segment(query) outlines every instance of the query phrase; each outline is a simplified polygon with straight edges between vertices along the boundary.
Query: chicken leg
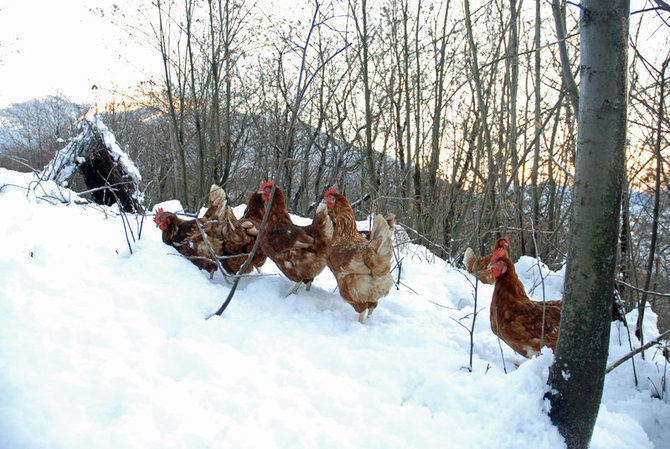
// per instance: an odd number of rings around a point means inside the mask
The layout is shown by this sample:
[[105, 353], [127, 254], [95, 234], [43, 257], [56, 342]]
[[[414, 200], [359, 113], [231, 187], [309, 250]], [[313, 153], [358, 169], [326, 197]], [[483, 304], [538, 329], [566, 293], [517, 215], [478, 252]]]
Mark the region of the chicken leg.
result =
[[297, 292], [299, 288], [302, 283], [302, 281], [298, 281], [293, 288], [289, 293], [287, 296], [289, 296], [296, 293]]

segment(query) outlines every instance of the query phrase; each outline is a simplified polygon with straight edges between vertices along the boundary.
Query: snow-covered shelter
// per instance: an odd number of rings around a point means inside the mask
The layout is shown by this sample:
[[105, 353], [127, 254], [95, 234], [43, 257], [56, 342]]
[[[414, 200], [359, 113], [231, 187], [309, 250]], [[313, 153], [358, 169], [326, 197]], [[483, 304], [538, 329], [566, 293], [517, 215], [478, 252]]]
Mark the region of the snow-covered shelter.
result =
[[46, 165], [41, 174], [41, 179], [54, 181], [66, 187], [76, 171], [80, 172], [94, 201], [99, 204], [110, 205], [118, 203], [120, 209], [126, 212], [138, 212], [142, 210], [142, 198], [139, 189], [141, 178], [139, 171], [135, 165], [117, 143], [114, 135], [106, 126], [99, 117], [95, 116], [90, 118], [84, 118], [80, 123], [81, 132], [62, 149], [58, 151], [53, 159]]

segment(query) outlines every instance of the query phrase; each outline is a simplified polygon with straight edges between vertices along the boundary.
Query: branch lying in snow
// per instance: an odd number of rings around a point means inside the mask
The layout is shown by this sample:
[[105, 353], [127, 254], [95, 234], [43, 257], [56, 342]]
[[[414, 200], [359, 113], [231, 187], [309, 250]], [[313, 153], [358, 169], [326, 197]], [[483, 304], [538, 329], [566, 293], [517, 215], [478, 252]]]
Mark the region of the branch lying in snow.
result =
[[649, 291], [643, 289], [630, 284], [620, 280], [615, 280], [615, 283], [625, 286], [632, 289], [633, 290], [639, 292], [646, 293], [649, 295], [670, 298], [670, 293], [664, 293]]
[[658, 343], [662, 339], [669, 335], [670, 335], [670, 328], [660, 335], [654, 340], [650, 341], [644, 345], [637, 349], [631, 352], [608, 367], [605, 372], [607, 374], [620, 365], [637, 354], [641, 352]]
[[[211, 261], [214, 261], [217, 266], [218, 270], [223, 274], [224, 278], [228, 280], [228, 274], [223, 267], [216, 253], [212, 247], [207, 235], [202, 226], [198, 218], [196, 216], [195, 222], [211, 257]], [[224, 203], [223, 207], [225, 208], [226, 204]]]
[[276, 181], [272, 187], [268, 200], [265, 207], [266, 207], [263, 219], [261, 222], [254, 244], [244, 263], [239, 269], [235, 276], [235, 280], [227, 297], [219, 309], [213, 314], [206, 317], [207, 320], [216, 315], [221, 316], [234, 296], [237, 287], [242, 274], [245, 273], [258, 249], [262, 236], [265, 231], [266, 225], [270, 215], [270, 211], [274, 199], [276, 188]]

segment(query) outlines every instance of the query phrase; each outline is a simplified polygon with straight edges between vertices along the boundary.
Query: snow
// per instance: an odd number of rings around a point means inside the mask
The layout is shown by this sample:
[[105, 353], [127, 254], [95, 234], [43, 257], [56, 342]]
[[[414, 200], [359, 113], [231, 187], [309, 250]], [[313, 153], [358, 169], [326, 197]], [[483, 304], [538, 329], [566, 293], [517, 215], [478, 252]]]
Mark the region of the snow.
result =
[[[34, 176], [0, 169], [0, 232], [4, 242], [0, 257], [0, 442], [1, 448], [410, 448], [564, 448], [562, 439], [547, 417], [546, 380], [553, 356], [546, 348], [540, 356], [527, 361], [502, 345], [490, 331], [487, 312], [493, 287], [478, 284], [472, 373], [468, 371], [469, 337], [474, 301], [473, 277], [430, 254], [425, 248], [405, 243], [397, 233], [398, 255], [402, 259], [401, 284], [382, 300], [371, 318], [361, 326], [353, 309], [338, 296], [334, 278], [327, 269], [316, 278], [311, 291], [286, 297], [293, 283], [280, 275], [270, 260], [259, 274], [243, 277], [233, 300], [223, 316], [204, 319], [221, 305], [231, 286], [218, 272], [213, 280], [163, 242], [150, 217], [146, 217], [139, 237], [141, 217], [130, 218], [135, 240], [127, 241], [121, 219], [113, 209], [80, 203], [75, 194], [50, 182], [37, 183]], [[635, 387], [630, 360], [607, 375], [591, 449], [670, 448], [668, 391], [661, 400], [653, 396], [661, 390], [665, 367], [661, 355], [649, 350], [645, 361], [635, 356], [639, 385]], [[530, 258], [522, 258], [516, 268], [529, 289], [542, 268], [546, 299], [560, 298], [563, 272], [553, 273]], [[610, 363], [630, 351], [626, 329], [612, 324]], [[645, 313], [647, 338], [657, 336], [654, 313]], [[160, 204], [165, 210], [180, 210], [178, 201]], [[541, 287], [533, 295], [541, 300]]]
[[93, 116], [95, 117], [85, 119], [93, 123], [101, 133], [106, 146], [109, 150], [112, 156], [123, 168], [124, 173], [128, 174], [137, 186], [141, 181], [141, 176], [139, 170], [130, 159], [125, 151], [123, 151], [117, 142], [114, 135], [98, 116]]

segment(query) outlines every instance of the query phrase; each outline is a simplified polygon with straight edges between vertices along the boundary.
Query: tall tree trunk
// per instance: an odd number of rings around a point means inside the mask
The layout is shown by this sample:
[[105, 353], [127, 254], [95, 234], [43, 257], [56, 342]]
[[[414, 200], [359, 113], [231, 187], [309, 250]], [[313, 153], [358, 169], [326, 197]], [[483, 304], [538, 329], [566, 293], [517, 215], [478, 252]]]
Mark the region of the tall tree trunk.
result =
[[420, 48], [419, 33], [419, 18], [421, 14], [422, 1], [418, 0], [417, 9], [417, 17], [415, 27], [415, 60], [416, 68], [415, 79], [416, 83], [415, 100], [415, 109], [414, 113], [415, 123], [414, 129], [415, 137], [413, 171], [414, 197], [416, 207], [417, 227], [422, 230], [423, 221], [421, 219], [423, 213], [422, 194], [421, 163], [420, 165], [421, 151], [421, 134], [422, 106], [421, 108], [422, 96], [421, 94], [422, 86]]
[[656, 250], [660, 207], [661, 183], [661, 177], [663, 160], [661, 152], [664, 109], [665, 83], [665, 72], [670, 60], [666, 59], [663, 64], [659, 76], [659, 101], [657, 121], [656, 136], [654, 148], [656, 163], [654, 207], [652, 214], [652, 230], [646, 271], [646, 275], [643, 294], [638, 305], [638, 316], [635, 333], [642, 345], [643, 343], [643, 335], [642, 326], [647, 299], [647, 292], [649, 290]]
[[472, 26], [472, 20], [469, 0], [464, 0], [464, 8], [467, 39], [468, 43], [467, 47], [470, 60], [471, 71], [475, 87], [477, 117], [481, 126], [481, 133], [478, 137], [478, 149], [477, 161], [481, 161], [483, 157], [487, 157], [487, 174], [484, 186], [483, 203], [478, 213], [476, 224], [476, 235], [480, 235], [482, 224], [485, 220], [491, 223], [486, 229], [496, 227], [495, 211], [496, 203], [496, 187], [497, 181], [504, 183], [502, 172], [503, 168], [497, 165], [496, 157], [494, 157], [488, 113], [488, 93], [485, 95], [478, 59], [478, 51]]
[[[541, 4], [540, 0], [536, 0], [535, 5], [536, 9], [535, 22], [535, 65], [534, 69], [535, 73], [535, 121], [534, 125], [535, 135], [533, 164], [531, 177], [532, 191], [532, 202], [531, 211], [534, 231], [538, 230], [539, 226], [539, 199], [538, 176], [540, 162], [541, 136], [542, 130], [541, 125], [542, 121], [541, 112], [541, 102], [542, 98], [541, 91], [541, 55], [540, 51], [541, 47]], [[536, 258], [540, 249], [535, 245], [530, 245], [531, 249], [531, 255]], [[533, 240], [537, 242], [542, 241], [536, 237]]]
[[434, 96], [433, 119], [431, 125], [431, 153], [429, 169], [429, 194], [431, 198], [435, 198], [436, 194], [435, 190], [440, 159], [442, 127], [442, 115], [444, 91], [444, 71], [446, 58], [447, 38], [447, 27], [449, 11], [449, 0], [447, 0], [444, 15], [441, 33], [438, 37], [436, 32], [434, 44], [435, 58], [436, 65], [435, 70], [436, 79]]
[[[183, 121], [178, 120], [176, 107], [174, 101], [174, 94], [173, 90], [170, 64], [169, 45], [169, 36], [164, 27], [163, 20], [163, 12], [160, 0], [156, 4], [158, 13], [159, 23], [159, 37], [164, 73], [164, 78], [169, 111], [169, 115], [171, 119], [175, 145], [181, 173], [181, 179], [178, 178], [177, 170], [175, 169], [176, 185], [180, 185], [181, 194], [180, 198], [184, 205], [188, 208], [189, 200], [184, 143], [184, 138]], [[183, 95], [179, 95], [179, 96], [183, 103]], [[181, 109], [183, 113], [183, 106]]]
[[[215, 18], [212, 0], [208, 0], [208, 10], [210, 33], [210, 48], [211, 56], [210, 67], [212, 96], [211, 101], [211, 114], [209, 144], [210, 150], [208, 159], [211, 165], [213, 178], [226, 189], [224, 177], [221, 173], [221, 164], [220, 149], [222, 145], [221, 136], [220, 92], [220, 81], [221, 69], [219, 60], [220, 46], [217, 42], [217, 35], [215, 31]], [[226, 24], [221, 25], [226, 26]]]
[[373, 206], [377, 196], [378, 186], [372, 142], [372, 131], [373, 123], [371, 99], [371, 88], [369, 76], [369, 36], [367, 6], [367, 0], [361, 0], [361, 24], [357, 23], [358, 31], [361, 42], [362, 75], [363, 79], [365, 118], [365, 146], [364, 150], [365, 170], [365, 174], [367, 181], [364, 179], [361, 186], [362, 194], [369, 189]]
[[[508, 86], [507, 90], [508, 94], [508, 134], [507, 139], [508, 153], [512, 163], [512, 167], [516, 167], [519, 163], [517, 139], [518, 139], [517, 116], [518, 87], [519, 75], [519, 40], [518, 36], [519, 22], [519, 11], [521, 8], [522, 1], [510, 0], [510, 38], [507, 51], [509, 57], [506, 61], [506, 71], [508, 74]], [[524, 197], [523, 182], [519, 182], [519, 174], [512, 176], [514, 195], [516, 199], [517, 225], [520, 229], [524, 229], [523, 222]], [[520, 236], [523, 249], [523, 233]]]
[[186, 39], [187, 55], [189, 63], [189, 74], [191, 94], [191, 102], [193, 106], [193, 110], [198, 148], [198, 174], [196, 203], [204, 201], [206, 188], [206, 149], [203, 123], [200, 113], [200, 97], [196, 89], [195, 71], [196, 72], [193, 49], [192, 48], [192, 27], [193, 11], [194, 5], [192, 0], [186, 0], [185, 4], [186, 12]]
[[601, 399], [609, 344], [617, 240], [622, 185], [625, 167], [627, 94], [627, 59], [629, 12], [629, 0], [582, 0], [581, 5], [580, 30], [581, 40], [581, 85], [579, 102], [578, 139], [573, 206], [563, 308], [555, 361], [550, 370], [548, 382], [550, 390], [547, 394], [551, 402], [551, 419], [565, 439], [568, 449], [587, 448], [591, 438]]
[[[409, 187], [410, 183], [409, 181], [412, 164], [411, 133], [411, 105], [410, 72], [410, 63], [409, 32], [408, 28], [409, 16], [409, 8], [408, 1], [406, 0], [402, 3], [403, 25], [403, 62], [404, 80], [405, 102], [405, 136], [406, 158], [405, 168], [403, 171], [403, 183], [406, 197], [410, 197]], [[420, 13], [420, 0], [417, 7], [417, 17]], [[418, 55], [414, 56], [418, 59]]]
[[567, 50], [566, 37], [565, 2], [561, 4], [561, 0], [552, 0], [552, 8], [558, 41], [559, 54], [561, 62], [561, 68], [563, 80], [571, 103], [574, 110], [578, 111], [579, 91], [575, 79], [573, 75]]

